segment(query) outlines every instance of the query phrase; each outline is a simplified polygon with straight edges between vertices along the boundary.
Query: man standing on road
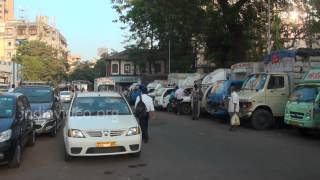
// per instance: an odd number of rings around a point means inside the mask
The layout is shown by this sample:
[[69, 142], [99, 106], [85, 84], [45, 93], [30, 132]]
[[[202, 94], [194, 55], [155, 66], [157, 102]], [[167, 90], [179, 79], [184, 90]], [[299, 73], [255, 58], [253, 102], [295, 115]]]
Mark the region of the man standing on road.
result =
[[183, 99], [184, 93], [184, 89], [180, 87], [175, 91], [175, 96], [177, 100], [177, 115], [180, 115], [181, 111], [181, 107]]
[[[155, 117], [154, 107], [153, 100], [150, 96], [146, 95], [148, 94], [147, 88], [143, 87], [145, 86], [140, 86], [141, 94], [136, 98], [135, 105], [135, 114], [139, 121], [142, 132], [142, 139], [144, 143], [148, 143], [149, 139], [148, 128], [149, 119], [154, 119]], [[141, 103], [140, 100], [140, 99], [142, 99]]]
[[237, 92], [237, 90], [235, 86], [231, 86], [231, 95], [229, 99], [229, 103], [228, 108], [230, 119], [230, 129], [228, 130], [232, 131], [236, 125], [235, 125], [233, 121], [232, 123], [232, 118], [234, 114], [238, 114], [239, 112], [239, 96]]
[[191, 95], [192, 109], [192, 119], [194, 120], [199, 119], [200, 115], [200, 108], [201, 94], [200, 89], [197, 84], [195, 84]]

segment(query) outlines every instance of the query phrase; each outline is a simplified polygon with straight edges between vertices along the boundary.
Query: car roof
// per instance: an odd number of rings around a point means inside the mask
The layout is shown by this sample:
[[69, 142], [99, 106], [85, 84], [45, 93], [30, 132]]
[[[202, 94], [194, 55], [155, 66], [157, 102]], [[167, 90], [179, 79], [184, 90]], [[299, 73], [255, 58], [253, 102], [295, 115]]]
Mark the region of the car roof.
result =
[[77, 97], [121, 97], [121, 95], [119, 93], [111, 91], [107, 91], [109, 92], [89, 92], [77, 93]]
[[16, 97], [23, 96], [23, 94], [19, 93], [14, 93], [2, 92], [4, 93], [0, 93], [0, 96], [4, 96], [18, 98]]

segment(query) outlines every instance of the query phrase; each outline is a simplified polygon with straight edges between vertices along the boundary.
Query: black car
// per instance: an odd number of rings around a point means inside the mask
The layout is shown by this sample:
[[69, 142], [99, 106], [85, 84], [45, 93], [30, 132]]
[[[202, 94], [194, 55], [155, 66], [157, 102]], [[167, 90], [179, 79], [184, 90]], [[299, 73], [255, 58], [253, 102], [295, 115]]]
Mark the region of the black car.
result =
[[0, 93], [0, 163], [8, 163], [10, 168], [18, 168], [21, 162], [21, 157], [23, 147], [27, 145], [32, 146], [35, 144], [36, 135], [35, 134], [34, 122], [32, 118], [31, 109], [30, 105], [28, 101], [27, 97], [21, 94], [9, 93]]
[[32, 113], [35, 122], [36, 130], [36, 134], [46, 133], [50, 133], [51, 137], [56, 137], [57, 131], [61, 126], [62, 122], [64, 116], [62, 110], [62, 105], [58, 94], [52, 86], [42, 85], [29, 85], [27, 86], [23, 86], [16, 88], [14, 92], [21, 93], [25, 95], [28, 99], [31, 105]]

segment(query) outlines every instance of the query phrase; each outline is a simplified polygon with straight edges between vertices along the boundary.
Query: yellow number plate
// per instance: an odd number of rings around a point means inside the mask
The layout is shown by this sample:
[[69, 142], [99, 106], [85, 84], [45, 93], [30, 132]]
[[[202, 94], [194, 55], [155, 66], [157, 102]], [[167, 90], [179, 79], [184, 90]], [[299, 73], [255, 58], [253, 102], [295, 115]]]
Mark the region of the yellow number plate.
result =
[[96, 145], [96, 147], [112, 147], [116, 146], [116, 142], [97, 142]]

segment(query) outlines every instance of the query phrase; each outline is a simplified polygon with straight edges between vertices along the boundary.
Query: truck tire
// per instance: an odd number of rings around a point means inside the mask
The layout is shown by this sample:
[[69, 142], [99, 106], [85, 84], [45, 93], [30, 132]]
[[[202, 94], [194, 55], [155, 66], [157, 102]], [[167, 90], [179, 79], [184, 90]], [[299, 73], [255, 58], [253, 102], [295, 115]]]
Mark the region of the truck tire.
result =
[[273, 119], [273, 114], [268, 111], [264, 109], [257, 109], [253, 114], [251, 118], [251, 122], [254, 129], [261, 130], [269, 129], [272, 125], [274, 120]]
[[191, 114], [191, 105], [186, 103], [183, 103], [181, 106], [181, 113], [187, 115]]
[[58, 124], [57, 123], [59, 122], [56, 122], [56, 125], [55, 125], [50, 133], [51, 138], [52, 137], [56, 137], [58, 129], [58, 126], [57, 128]]

